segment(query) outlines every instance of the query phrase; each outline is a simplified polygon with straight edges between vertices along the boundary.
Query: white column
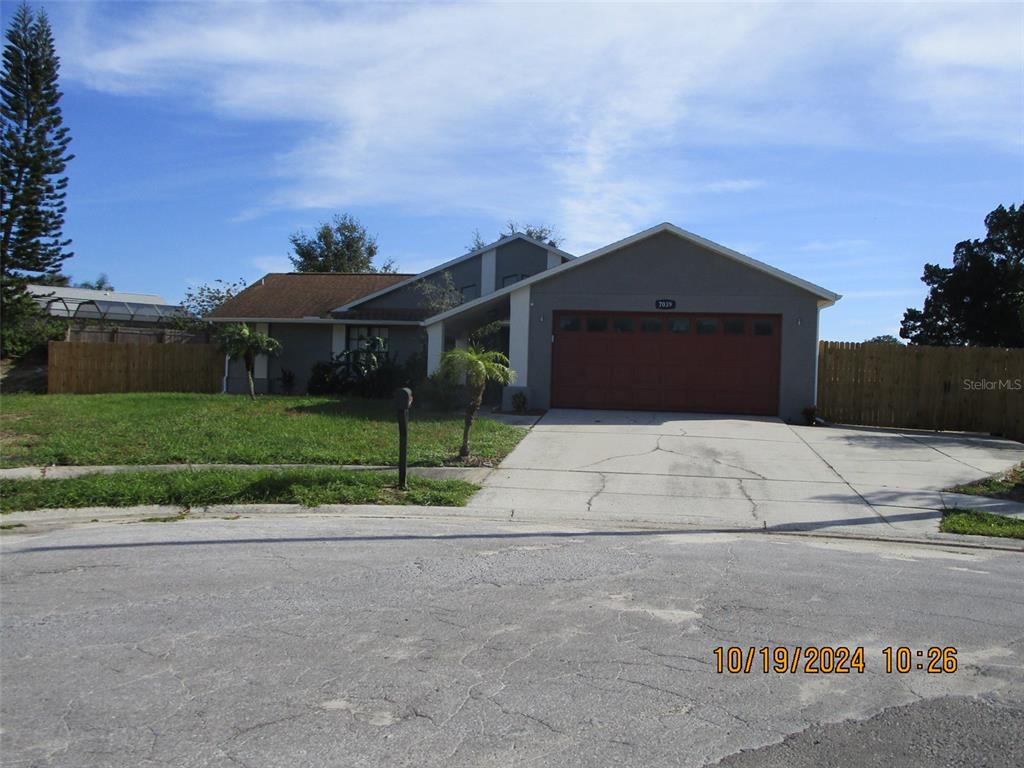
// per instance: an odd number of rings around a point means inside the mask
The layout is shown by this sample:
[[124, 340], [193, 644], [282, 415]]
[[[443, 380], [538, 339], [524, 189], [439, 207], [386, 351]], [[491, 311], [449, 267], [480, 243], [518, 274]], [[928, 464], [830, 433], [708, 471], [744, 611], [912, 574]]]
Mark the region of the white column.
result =
[[558, 266], [562, 263], [560, 255], [554, 251], [548, 250], [547, 253], [547, 269], [551, 269]]
[[[266, 379], [268, 376], [268, 357], [265, 355], [257, 355], [254, 362], [254, 371], [253, 375], [254, 379]], [[269, 334], [269, 323], [255, 323], [253, 329], [258, 332], [265, 334]]]
[[515, 386], [528, 387], [528, 366], [530, 315], [530, 286], [526, 286], [510, 293], [510, 327], [509, 348], [510, 365], [516, 373]]
[[483, 253], [481, 257], [481, 282], [480, 295], [483, 296], [494, 292], [496, 283], [496, 250], [492, 249]]
[[338, 355], [345, 351], [347, 341], [346, 334], [347, 326], [345, 325], [337, 324], [332, 326], [332, 330], [331, 353], [333, 357]]
[[428, 375], [432, 375], [440, 369], [444, 343], [444, 321], [427, 326], [427, 371]]

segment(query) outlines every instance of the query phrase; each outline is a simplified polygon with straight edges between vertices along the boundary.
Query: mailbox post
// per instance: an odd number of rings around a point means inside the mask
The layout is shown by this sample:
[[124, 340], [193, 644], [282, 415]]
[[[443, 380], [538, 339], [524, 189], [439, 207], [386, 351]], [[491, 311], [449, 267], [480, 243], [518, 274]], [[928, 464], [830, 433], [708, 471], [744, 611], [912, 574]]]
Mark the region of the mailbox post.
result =
[[397, 410], [399, 431], [399, 452], [398, 485], [401, 490], [406, 490], [407, 462], [408, 427], [408, 419], [409, 409], [413, 402], [413, 394], [410, 388], [399, 388], [395, 390], [394, 397], [395, 406]]

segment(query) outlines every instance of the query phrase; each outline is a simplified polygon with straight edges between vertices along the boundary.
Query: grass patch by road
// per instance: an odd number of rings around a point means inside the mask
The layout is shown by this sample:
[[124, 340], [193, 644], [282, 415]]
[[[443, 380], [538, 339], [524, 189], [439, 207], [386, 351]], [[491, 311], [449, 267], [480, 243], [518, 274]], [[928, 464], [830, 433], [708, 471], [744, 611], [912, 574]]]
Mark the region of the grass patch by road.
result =
[[416, 477], [408, 478], [408, 491], [398, 491], [396, 474], [376, 471], [348, 471], [324, 468], [274, 470], [220, 469], [132, 472], [88, 475], [67, 479], [0, 480], [0, 512], [54, 508], [75, 508], [97, 506], [117, 507], [156, 504], [195, 507], [224, 504], [291, 503], [312, 507], [323, 504], [380, 504], [462, 506], [479, 487], [460, 480], [438, 480]]
[[950, 488], [949, 492], [989, 497], [1024, 502], [1024, 462], [1003, 473], [991, 476], [982, 480]]
[[[317, 397], [264, 396], [253, 402], [244, 396], [179, 393], [132, 393], [128, 394], [66, 395], [5, 394], [0, 402], [0, 466], [204, 463], [272, 464], [277, 463], [348, 464], [396, 464], [398, 447], [396, 417], [390, 401]], [[428, 467], [456, 462], [462, 427], [462, 415], [426, 412], [414, 407], [410, 415], [409, 463]], [[525, 430], [482, 417], [474, 425], [472, 440], [473, 454], [480, 460], [495, 462], [506, 456], [525, 434]]]
[[975, 509], [945, 509], [939, 528], [943, 532], [950, 533], [1024, 539], [1024, 520], [977, 510]]

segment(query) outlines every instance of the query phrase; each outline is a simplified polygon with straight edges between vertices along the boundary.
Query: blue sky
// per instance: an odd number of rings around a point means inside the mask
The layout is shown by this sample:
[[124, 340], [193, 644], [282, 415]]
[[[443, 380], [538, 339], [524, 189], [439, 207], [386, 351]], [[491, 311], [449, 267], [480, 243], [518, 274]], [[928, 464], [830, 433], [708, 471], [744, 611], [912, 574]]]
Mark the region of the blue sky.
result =
[[984, 234], [983, 218], [994, 206], [1024, 201], [1024, 7], [1012, 4], [758, 4], [674, 5], [493, 4], [47, 3], [62, 60], [65, 118], [74, 138], [66, 231], [77, 254], [65, 268], [78, 281], [106, 271], [117, 288], [180, 298], [188, 284], [221, 278], [254, 280], [265, 272], [288, 270], [289, 234], [347, 210], [362, 220], [402, 271], [417, 271], [461, 253], [477, 227], [489, 239], [509, 219], [552, 224], [564, 238], [563, 247], [577, 255], [666, 220], [845, 295], [822, 315], [821, 338], [851, 340], [897, 331], [904, 308], [921, 304], [926, 291], [919, 278], [926, 260], [948, 264], [956, 241]]

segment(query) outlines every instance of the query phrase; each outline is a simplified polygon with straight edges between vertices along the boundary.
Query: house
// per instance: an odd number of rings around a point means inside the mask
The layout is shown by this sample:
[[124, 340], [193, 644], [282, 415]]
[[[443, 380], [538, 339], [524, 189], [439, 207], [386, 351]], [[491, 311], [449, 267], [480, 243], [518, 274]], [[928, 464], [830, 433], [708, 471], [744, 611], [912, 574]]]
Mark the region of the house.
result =
[[[524, 393], [531, 408], [565, 407], [662, 410], [774, 415], [796, 421], [804, 408], [815, 403], [819, 312], [841, 298], [835, 293], [664, 222], [578, 258], [518, 233], [416, 275], [348, 274], [271, 274], [241, 293], [214, 313], [215, 322], [254, 322], [284, 344], [281, 358], [260, 361], [256, 372], [260, 391], [273, 391], [281, 369], [293, 370], [301, 387], [313, 363], [359, 345], [368, 336], [382, 336], [398, 361], [425, 353], [427, 371], [437, 371], [444, 350], [464, 343], [473, 329], [498, 320], [507, 327], [507, 350], [518, 380], [503, 391], [503, 404], [508, 408], [515, 393]], [[464, 301], [452, 309], [431, 315], [419, 286], [425, 281], [440, 281], [447, 271]], [[244, 371], [233, 366], [228, 385], [237, 392], [244, 387]]]

